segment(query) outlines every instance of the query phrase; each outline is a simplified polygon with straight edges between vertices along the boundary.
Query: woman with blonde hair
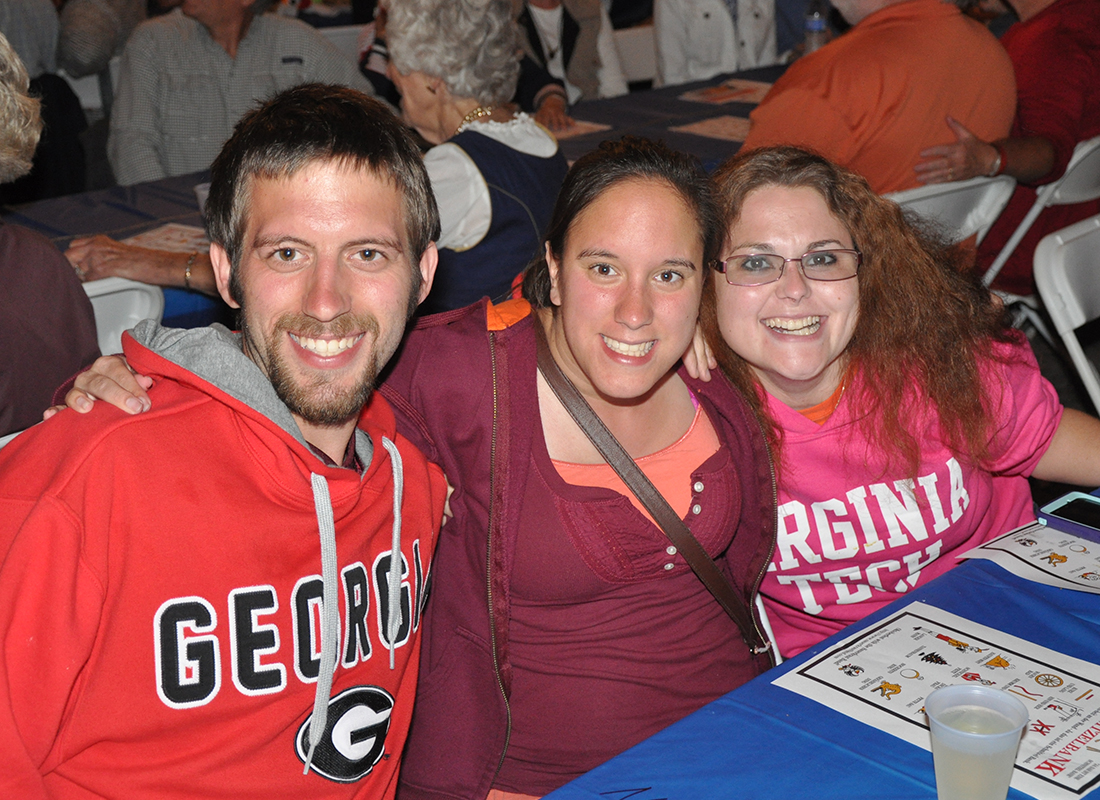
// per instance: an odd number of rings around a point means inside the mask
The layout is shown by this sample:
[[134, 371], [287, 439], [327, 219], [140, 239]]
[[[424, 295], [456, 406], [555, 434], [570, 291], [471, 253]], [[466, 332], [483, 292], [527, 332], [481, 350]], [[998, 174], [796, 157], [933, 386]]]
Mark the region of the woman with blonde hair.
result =
[[897, 205], [874, 194], [863, 177], [793, 146], [754, 150], [729, 161], [714, 176], [729, 222], [727, 241], [704, 295], [702, 322], [722, 369], [767, 422], [779, 479], [777, 546], [761, 590], [783, 656], [791, 656], [950, 568], [965, 550], [1034, 519], [1027, 476], [1091, 486], [1100, 485], [1100, 420], [1061, 407], [1053, 387], [1043, 379], [1023, 336], [1009, 327], [1000, 304], [957, 263], [954, 251], [908, 221]]
[[[0, 374], [0, 437], [26, 428], [40, 420], [59, 381], [96, 358], [99, 354], [92, 306], [71, 267], [54, 245], [41, 234], [23, 227], [0, 222], [0, 338], [6, 359]], [[29, 79], [25, 68], [5, 37], [0, 33], [0, 184], [9, 182], [29, 173], [42, 128], [39, 100], [28, 95]]]
[[29, 77], [24, 66], [6, 38], [0, 33], [0, 183], [7, 183], [26, 174], [31, 168], [33, 156], [42, 130], [39, 100], [28, 95]]

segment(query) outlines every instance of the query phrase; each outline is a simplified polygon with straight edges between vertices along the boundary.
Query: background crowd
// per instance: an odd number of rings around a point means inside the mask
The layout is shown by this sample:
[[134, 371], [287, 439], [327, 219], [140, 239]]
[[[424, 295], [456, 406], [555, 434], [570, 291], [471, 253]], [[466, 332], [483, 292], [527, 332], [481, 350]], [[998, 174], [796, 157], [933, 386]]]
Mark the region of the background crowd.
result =
[[[369, 797], [529, 799], [540, 796], [952, 567], [956, 554], [1034, 518], [1031, 480], [1100, 486], [1100, 420], [1067, 407], [980, 273], [1044, 184], [1061, 176], [1076, 143], [1100, 134], [1093, 88], [1100, 84], [1100, 5], [1091, 0], [836, 0], [830, 42], [809, 48], [783, 31], [791, 9], [779, 0], [654, 0], [651, 7], [594, 0], [383, 0], [370, 8], [357, 65], [304, 22], [259, 0], [185, 0], [174, 8], [118, 6], [103, 26], [68, 21], [89, 9], [28, 1], [4, 5], [0, 25], [29, 68], [0, 39], [3, 181], [51, 172], [32, 160], [43, 114], [50, 147], [81, 146], [82, 118], [50, 128], [51, 91], [72, 93], [54, 71], [101, 73], [119, 56], [106, 145], [114, 177], [124, 185], [213, 168], [210, 253], [165, 253], [98, 236], [73, 242], [65, 258], [47, 240], [11, 225], [0, 226], [0, 275], [20, 292], [0, 300], [0, 331], [17, 359], [0, 377], [0, 434], [30, 426], [48, 407], [50, 390], [97, 357], [88, 302], [78, 282], [114, 275], [216, 295], [241, 312], [241, 339], [218, 327], [204, 331], [235, 411], [260, 426], [264, 452], [289, 453], [299, 479], [317, 458], [332, 482], [379, 464], [365, 438], [385, 434], [393, 470], [393, 552], [400, 551], [401, 457], [410, 459], [409, 491], [439, 502], [439, 475], [421, 465], [413, 446], [448, 475], [446, 523], [438, 534], [420, 514], [424, 552], [408, 548], [409, 575], [387, 562], [390, 666], [404, 608], [396, 587], [431, 560], [431, 602], [409, 599], [394, 741], [405, 747], [403, 766], [377, 770]], [[663, 144], [631, 137], [604, 143], [568, 166], [557, 142], [583, 104], [628, 92], [612, 34], [615, 19], [653, 22], [659, 86], [790, 61], [752, 114], [745, 144], [713, 173]], [[76, 376], [63, 409], [0, 460], [0, 499], [23, 514], [12, 551], [35, 569], [52, 569], [30, 546], [52, 512], [3, 481], [64, 423], [93, 460], [104, 457], [94, 437], [123, 424], [108, 402], [132, 414], [138, 442], [166, 415], [186, 415], [172, 386], [194, 379], [161, 367], [156, 355], [204, 376], [185, 333], [146, 325], [128, 351]], [[552, 363], [690, 529], [745, 609], [734, 625], [597, 445], [547, 373]], [[976, 252], [906, 214], [884, 194], [925, 184], [1005, 173], [1020, 182], [1006, 212]], [[997, 286], [1032, 295], [1030, 255], [1041, 236], [1100, 210], [1094, 203], [1045, 211]], [[367, 382], [333, 411], [322, 373], [357, 358], [362, 341], [385, 344]], [[18, 698], [0, 718], [0, 742], [91, 736], [79, 715], [29, 736]], [[327, 596], [316, 661], [347, 684], [363, 666], [333, 649], [334, 595]], [[307, 775], [318, 744], [333, 683], [316, 682], [313, 731], [296, 727]], [[370, 128], [396, 155], [361, 154], [344, 114]], [[132, 587], [109, 559], [88, 568], [109, 595]], [[116, 522], [81, 506], [63, 525], [109, 531]], [[99, 769], [61, 751], [51, 756], [78, 776]], [[37, 615], [12, 607], [0, 625], [34, 627]], [[42, 496], [69, 498], [70, 483], [44, 476]], [[1017, 18], [999, 40], [983, 19]], [[271, 381], [236, 387], [256, 366]], [[353, 433], [363, 404], [374, 433]], [[0, 593], [17, 568], [0, 560]], [[265, 756], [282, 769], [294, 761], [288, 752]], [[419, 300], [420, 320], [396, 346]], [[187, 460], [210, 458], [187, 441]], [[396, 350], [377, 391], [372, 379]], [[180, 466], [160, 457], [152, 473]], [[323, 410], [302, 400], [323, 393]]]

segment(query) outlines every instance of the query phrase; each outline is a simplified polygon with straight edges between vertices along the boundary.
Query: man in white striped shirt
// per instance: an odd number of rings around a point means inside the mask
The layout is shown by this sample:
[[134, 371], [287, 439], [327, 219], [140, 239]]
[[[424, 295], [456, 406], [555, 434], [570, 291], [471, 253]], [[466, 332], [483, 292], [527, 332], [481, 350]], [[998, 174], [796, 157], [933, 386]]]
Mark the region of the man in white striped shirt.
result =
[[134, 30], [123, 53], [117, 93], [111, 115], [108, 154], [118, 184], [127, 185], [205, 169], [209, 166], [243, 114], [271, 96], [299, 84], [312, 82], [341, 84], [373, 95], [370, 85], [353, 62], [315, 30], [299, 21], [260, 12], [268, 0], [184, 0], [181, 7], [167, 15], [146, 21]]

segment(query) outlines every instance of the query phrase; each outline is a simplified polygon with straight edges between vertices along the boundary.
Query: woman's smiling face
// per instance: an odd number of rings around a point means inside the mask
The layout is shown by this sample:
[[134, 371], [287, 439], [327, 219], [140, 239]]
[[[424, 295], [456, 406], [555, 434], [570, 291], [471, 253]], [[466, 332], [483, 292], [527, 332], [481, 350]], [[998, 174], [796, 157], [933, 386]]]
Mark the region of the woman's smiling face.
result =
[[702, 234], [695, 214], [677, 191], [662, 180], [628, 178], [609, 187], [574, 219], [566, 236], [560, 262], [547, 253], [551, 279], [551, 299], [556, 309], [548, 339], [557, 362], [585, 396], [612, 402], [631, 402], [643, 398], [672, 370], [690, 343], [697, 319], [704, 275]]
[[[795, 262], [789, 262], [777, 282], [754, 287], [730, 286], [722, 275], [715, 275], [719, 329], [726, 343], [751, 366], [767, 392], [794, 409], [808, 408], [829, 398], [841, 382], [846, 365], [843, 355], [853, 335], [859, 313], [858, 278], [827, 282], [806, 280]], [[820, 194], [810, 187], [765, 186], [750, 193], [743, 202], [739, 218], [732, 226], [723, 256], [747, 253], [772, 253], [795, 259], [814, 249], [854, 249], [853, 239], [843, 223], [831, 212]]]

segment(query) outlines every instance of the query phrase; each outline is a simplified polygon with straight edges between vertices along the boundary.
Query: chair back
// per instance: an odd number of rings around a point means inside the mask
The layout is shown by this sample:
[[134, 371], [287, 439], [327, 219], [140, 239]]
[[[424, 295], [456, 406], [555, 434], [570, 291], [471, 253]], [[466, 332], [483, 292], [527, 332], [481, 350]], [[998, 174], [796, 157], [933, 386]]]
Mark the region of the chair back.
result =
[[1065, 205], [1090, 201], [1100, 197], [1100, 136], [1079, 143], [1076, 147], [1062, 179], [1043, 188], [1050, 190], [1045, 205]]
[[1038, 190], [1035, 202], [984, 275], [982, 280], [987, 286], [991, 284], [1044, 208], [1053, 205], [1065, 205], [1089, 201], [1100, 198], [1100, 136], [1078, 143], [1062, 177]]
[[1100, 214], [1043, 237], [1036, 250], [1034, 260], [1034, 275], [1039, 293], [1059, 335], [1063, 341], [1096, 409], [1100, 412], [1100, 382], [1095, 365], [1086, 357], [1076, 336], [1075, 330], [1100, 316]]
[[91, 301], [95, 316], [100, 351], [105, 355], [122, 352], [121, 335], [140, 321], [149, 318], [160, 321], [163, 313], [164, 305], [163, 291], [158, 287], [117, 277], [111, 277], [82, 284]]
[[998, 176], [993, 178], [980, 177], [962, 181], [929, 185], [885, 195], [900, 206], [940, 225], [951, 238], [951, 242], [958, 243], [976, 234], [978, 243], [982, 240], [1007, 203], [1015, 187], [1015, 180], [1008, 176]]

